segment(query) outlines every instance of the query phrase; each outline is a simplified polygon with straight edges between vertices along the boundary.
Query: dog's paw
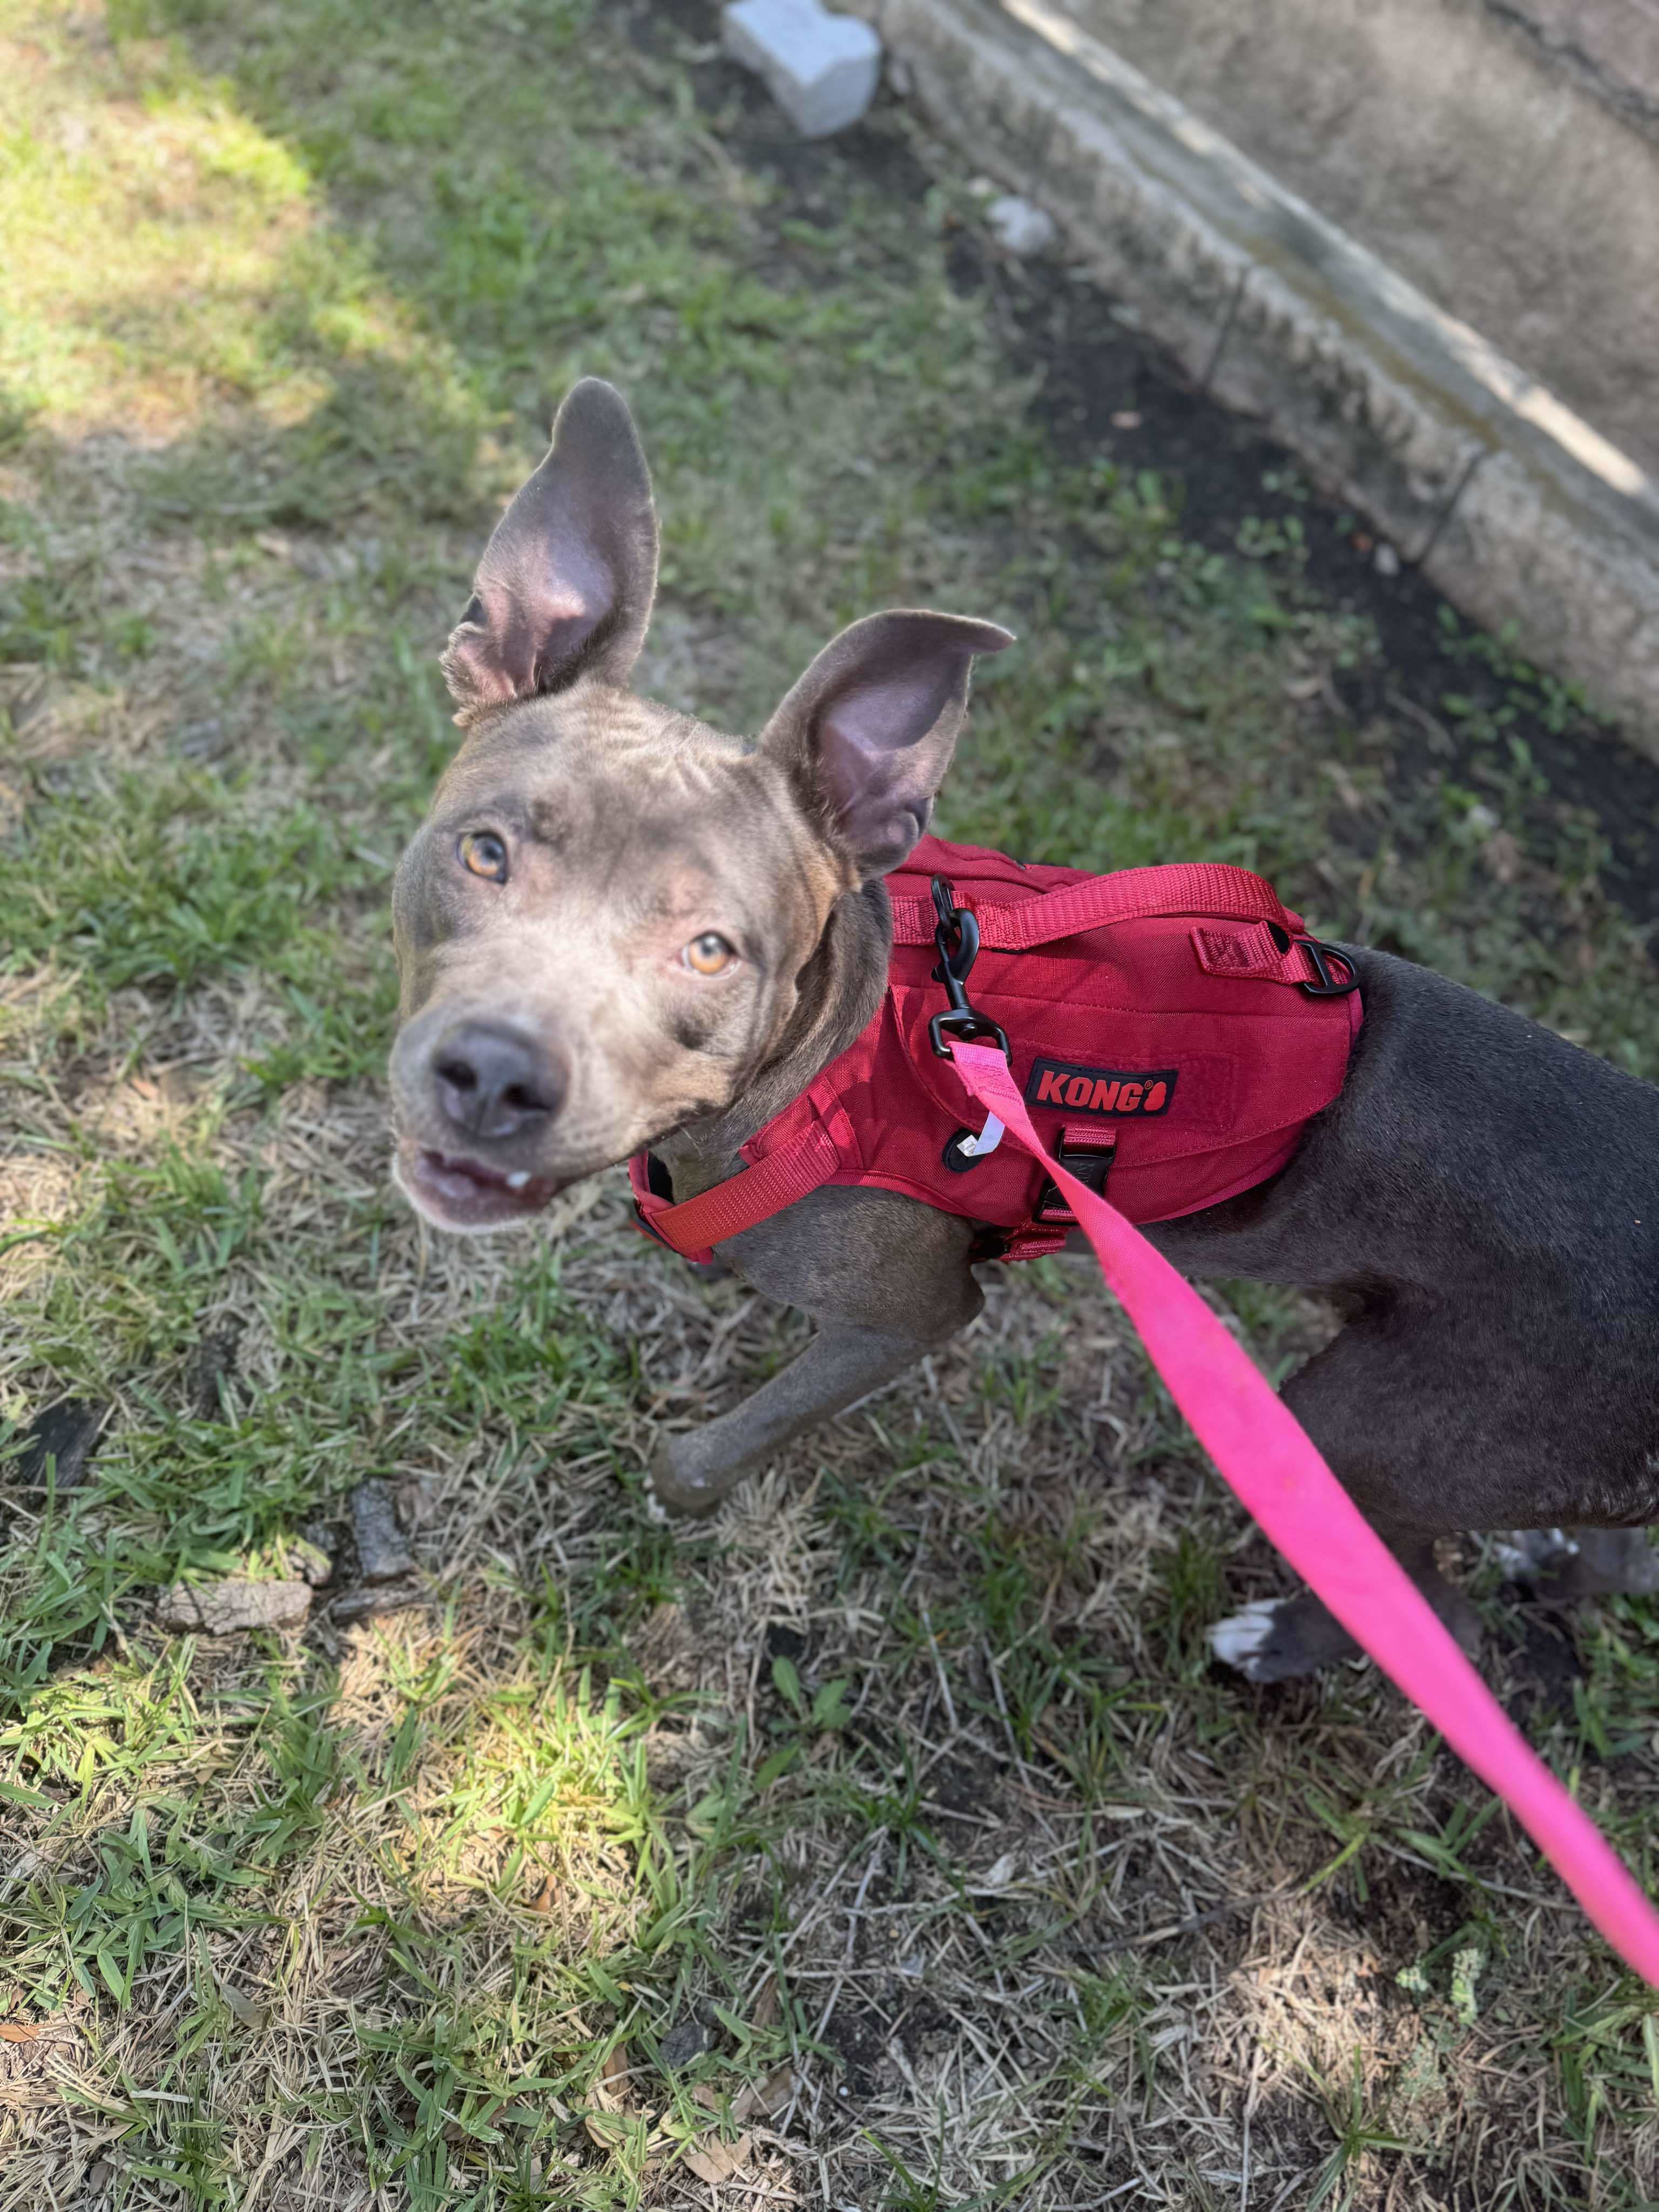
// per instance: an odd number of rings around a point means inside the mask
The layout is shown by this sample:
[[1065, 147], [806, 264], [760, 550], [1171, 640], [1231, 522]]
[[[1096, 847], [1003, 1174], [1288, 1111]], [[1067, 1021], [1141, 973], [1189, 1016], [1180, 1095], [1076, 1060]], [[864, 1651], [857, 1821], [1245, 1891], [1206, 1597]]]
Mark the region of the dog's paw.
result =
[[1574, 1605], [1583, 1601], [1620, 1594], [1651, 1596], [1659, 1591], [1659, 1552], [1652, 1547], [1643, 1528], [1608, 1529], [1587, 1527], [1564, 1536], [1561, 1531], [1521, 1532], [1522, 1540], [1534, 1545], [1549, 1539], [1559, 1540], [1559, 1548], [1545, 1548], [1530, 1555], [1522, 1569], [1511, 1564], [1507, 1548], [1514, 1540], [1510, 1531], [1490, 1547], [1507, 1579], [1527, 1583], [1535, 1598], [1545, 1604]]
[[1497, 1531], [1487, 1539], [1488, 1553], [1505, 1580], [1521, 1584], [1558, 1574], [1577, 1553], [1579, 1545], [1560, 1528]]
[[660, 1439], [653, 1453], [648, 1470], [647, 1493], [653, 1519], [703, 1518], [714, 1512], [737, 1478], [733, 1475], [720, 1480], [698, 1482], [678, 1465], [674, 1439]]
[[1307, 1593], [1284, 1599], [1255, 1601], [1209, 1627], [1207, 1638], [1215, 1657], [1255, 1683], [1267, 1684], [1311, 1674], [1328, 1666], [1357, 1656], [1358, 1647], [1316, 1597]]
[[1211, 1625], [1206, 1634], [1214, 1657], [1252, 1680], [1259, 1679], [1256, 1670], [1261, 1654], [1271, 1640], [1274, 1618], [1281, 1601], [1266, 1600], [1250, 1602], [1238, 1612]]

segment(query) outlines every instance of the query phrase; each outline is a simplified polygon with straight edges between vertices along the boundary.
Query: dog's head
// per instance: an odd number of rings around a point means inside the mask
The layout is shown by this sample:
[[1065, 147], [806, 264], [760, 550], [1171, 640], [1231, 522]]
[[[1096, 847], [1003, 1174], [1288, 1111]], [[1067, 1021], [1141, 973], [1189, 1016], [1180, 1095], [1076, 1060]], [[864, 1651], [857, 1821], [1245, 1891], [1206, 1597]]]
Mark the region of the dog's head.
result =
[[1011, 641], [997, 626], [920, 611], [877, 614], [849, 627], [818, 655], [752, 744], [632, 695], [626, 686], [647, 630], [657, 569], [657, 530], [647, 471], [626, 404], [609, 385], [586, 380], [566, 398], [547, 457], [518, 493], [491, 538], [441, 664], [466, 736], [396, 875], [393, 915], [403, 1004], [391, 1065], [399, 1181], [417, 1207], [444, 1227], [483, 1230], [525, 1218], [564, 1187], [689, 1121], [732, 1105], [778, 1047], [797, 1003], [797, 987], [836, 901], [904, 859], [922, 832], [963, 715], [971, 659]]

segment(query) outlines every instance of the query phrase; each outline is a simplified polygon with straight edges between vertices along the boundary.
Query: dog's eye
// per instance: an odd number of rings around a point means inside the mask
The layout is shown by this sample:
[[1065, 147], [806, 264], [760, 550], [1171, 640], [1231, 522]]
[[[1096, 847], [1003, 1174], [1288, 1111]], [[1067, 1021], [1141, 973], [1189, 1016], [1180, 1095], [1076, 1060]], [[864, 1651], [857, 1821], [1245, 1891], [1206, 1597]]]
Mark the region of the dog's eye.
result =
[[734, 950], [724, 938], [717, 933], [709, 931], [690, 941], [684, 949], [681, 956], [683, 962], [698, 974], [705, 975], [717, 975], [727, 968], [736, 957]]
[[492, 832], [477, 832], [465, 834], [459, 841], [458, 850], [462, 864], [472, 873], [499, 883], [506, 880], [507, 871], [507, 856], [503, 841]]

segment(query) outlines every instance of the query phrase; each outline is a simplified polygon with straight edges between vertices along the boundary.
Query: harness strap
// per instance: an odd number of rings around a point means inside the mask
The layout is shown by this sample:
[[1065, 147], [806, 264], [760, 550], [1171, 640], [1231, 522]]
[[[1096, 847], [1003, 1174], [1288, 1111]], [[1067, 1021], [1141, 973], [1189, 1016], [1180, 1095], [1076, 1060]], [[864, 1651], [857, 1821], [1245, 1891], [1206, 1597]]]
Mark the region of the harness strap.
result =
[[967, 1089], [1006, 1125], [1008, 1137], [1043, 1161], [1090, 1239], [1108, 1285], [1123, 1304], [1168, 1388], [1219, 1472], [1280, 1552], [1350, 1632], [1516, 1814], [1613, 1949], [1650, 1984], [1659, 1988], [1659, 1916], [1594, 1824], [1524, 1741], [1437, 1616], [1348, 1497], [1298, 1423], [1227, 1330], [1178, 1273], [1119, 1212], [1043, 1150], [1002, 1054], [985, 1045], [956, 1044], [952, 1060]]
[[771, 1217], [823, 1183], [838, 1164], [835, 1145], [816, 1118], [775, 1151], [696, 1197], [676, 1204], [650, 1191], [645, 1156], [637, 1155], [628, 1164], [638, 1217], [647, 1231], [690, 1260], [705, 1264], [714, 1257], [712, 1248]]
[[[1018, 951], [1116, 922], [1161, 915], [1188, 914], [1236, 921], [1272, 922], [1295, 937], [1304, 932], [1301, 917], [1284, 907], [1270, 883], [1247, 870], [1221, 863], [1182, 863], [1120, 871], [1016, 902], [981, 903], [975, 908], [984, 949]], [[930, 898], [890, 896], [895, 942], [901, 945], [932, 945], [938, 920]]]

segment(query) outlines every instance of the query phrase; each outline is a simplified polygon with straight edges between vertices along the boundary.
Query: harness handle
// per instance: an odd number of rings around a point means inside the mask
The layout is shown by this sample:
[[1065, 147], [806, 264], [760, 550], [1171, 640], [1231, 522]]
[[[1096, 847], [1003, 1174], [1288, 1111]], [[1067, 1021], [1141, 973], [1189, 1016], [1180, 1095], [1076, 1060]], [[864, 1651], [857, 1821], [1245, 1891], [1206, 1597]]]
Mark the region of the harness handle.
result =
[[[1299, 939], [1305, 933], [1302, 917], [1285, 907], [1271, 884], [1253, 872], [1226, 863], [1172, 864], [1120, 871], [1019, 900], [981, 902], [975, 910], [981, 945], [994, 951], [1019, 951], [1119, 921], [1163, 915], [1189, 914], [1224, 920], [1272, 922]], [[936, 941], [939, 918], [930, 899], [890, 893], [895, 944], [914, 945]]]

